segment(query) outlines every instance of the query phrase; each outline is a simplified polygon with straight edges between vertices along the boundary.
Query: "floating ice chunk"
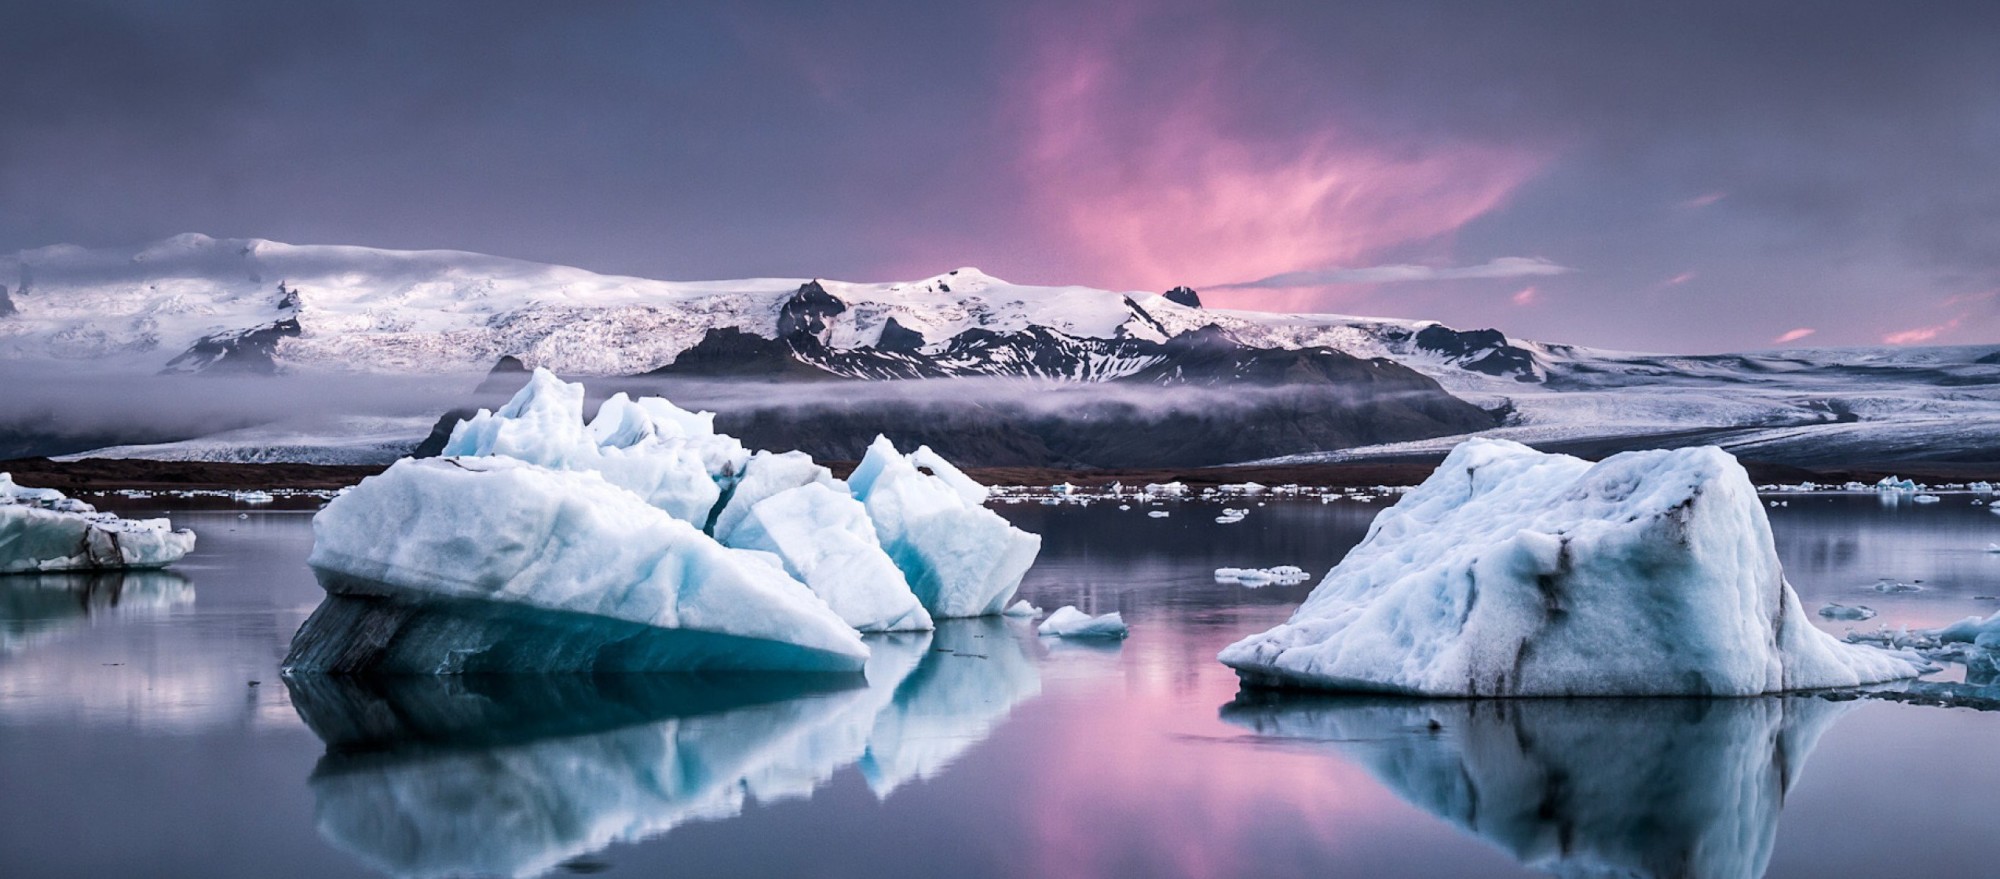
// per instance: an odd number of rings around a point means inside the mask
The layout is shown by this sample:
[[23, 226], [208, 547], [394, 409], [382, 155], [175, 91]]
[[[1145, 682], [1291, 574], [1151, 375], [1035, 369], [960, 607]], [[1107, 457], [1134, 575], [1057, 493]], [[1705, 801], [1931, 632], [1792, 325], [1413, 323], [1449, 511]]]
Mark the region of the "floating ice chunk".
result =
[[865, 505], [883, 547], [906, 576], [913, 591], [934, 617], [948, 618], [1000, 613], [1039, 552], [1040, 537], [1014, 529], [1002, 517], [973, 500], [985, 491], [924, 447], [906, 458], [884, 437], [877, 437], [848, 481], [852, 492]]
[[1889, 594], [1903, 594], [1923, 591], [1923, 587], [1917, 583], [1905, 582], [1884, 578], [1872, 586], [1874, 592]]
[[53, 489], [17, 486], [9, 473], [0, 473], [0, 573], [161, 567], [179, 560], [192, 550], [196, 539], [192, 530], [174, 530], [168, 519], [124, 519], [114, 514], [97, 512], [92, 506]]
[[1922, 669], [1913, 658], [1839, 641], [1811, 625], [1783, 575], [1767, 520], [1744, 470], [1731, 456], [1710, 447], [1619, 454], [1597, 464], [1504, 441], [1472, 440], [1458, 446], [1426, 481], [1376, 518], [1366, 538], [1324, 579], [1289, 622], [1225, 648], [1220, 657], [1250, 684], [1447, 696], [1740, 695], [1856, 685], [1913, 676]]
[[2000, 650], [2000, 612], [1988, 617], [1972, 616], [1946, 626], [1925, 633], [1933, 636], [1941, 643], [1967, 643], [1984, 650]]
[[1994, 487], [1991, 483], [1983, 481], [1976, 481], [1967, 486], [1968, 490], [1982, 494], [1990, 494], [1994, 492]]
[[711, 531], [717, 539], [732, 545], [732, 534], [759, 502], [787, 490], [810, 484], [846, 491], [844, 484], [834, 478], [830, 470], [814, 463], [809, 455], [796, 451], [781, 453], [761, 451], [749, 458], [741, 477], [716, 515]]
[[332, 501], [314, 520], [315, 544], [309, 560], [331, 595], [296, 636], [286, 669], [307, 672], [623, 671], [708, 669], [858, 671], [869, 653], [857, 634], [804, 585], [754, 554], [725, 548], [686, 522], [672, 517], [592, 473], [547, 469], [505, 457], [404, 460]]
[[879, 544], [875, 530], [863, 505], [847, 494], [813, 481], [778, 493], [756, 503], [733, 531], [730, 545], [774, 553], [785, 571], [803, 582], [849, 625], [863, 632], [931, 630], [933, 622], [899, 570]]
[[1176, 497], [1185, 495], [1188, 490], [1186, 485], [1180, 482], [1175, 481], [1167, 483], [1149, 483], [1144, 488], [1144, 493], [1150, 495], [1169, 496]]
[[1118, 611], [1094, 617], [1080, 611], [1073, 606], [1065, 606], [1052, 613], [1037, 629], [1040, 635], [1070, 638], [1098, 638], [1123, 639], [1129, 635], [1129, 630]]
[[1215, 569], [1214, 578], [1221, 582], [1235, 582], [1251, 586], [1258, 586], [1274, 583], [1289, 585], [1304, 582], [1310, 578], [1310, 574], [1295, 566], [1283, 565], [1265, 569], [1252, 569], [1228, 567]]
[[1917, 484], [1913, 481], [1891, 475], [1883, 477], [1875, 486], [1877, 490], [1889, 492], [1914, 492], [1918, 490]]
[[1148, 517], [1153, 518], [1166, 518], [1170, 516], [1170, 512], [1162, 510], [1154, 510], [1147, 513]]
[[1878, 613], [1874, 610], [1865, 606], [1856, 605], [1852, 606], [1835, 603], [1828, 603], [1817, 611], [1820, 616], [1828, 619], [1850, 621], [1863, 621], [1874, 618]]
[[1023, 599], [1008, 607], [1004, 612], [1004, 616], [1026, 618], [1035, 618], [1041, 616], [1044, 612], [1041, 608], [1033, 606], [1028, 600]]
[[1225, 508], [1221, 514], [1215, 518], [1216, 523], [1229, 524], [1233, 524], [1241, 521], [1248, 516], [1248, 510], [1240, 509]]
[[236, 491], [231, 494], [232, 499], [240, 503], [251, 504], [265, 504], [272, 503], [275, 499], [273, 495], [268, 492], [259, 490]]
[[1920, 504], [1937, 503], [1941, 501], [1941, 498], [1935, 495], [1927, 494], [1918, 494], [1913, 497], [1913, 501]]

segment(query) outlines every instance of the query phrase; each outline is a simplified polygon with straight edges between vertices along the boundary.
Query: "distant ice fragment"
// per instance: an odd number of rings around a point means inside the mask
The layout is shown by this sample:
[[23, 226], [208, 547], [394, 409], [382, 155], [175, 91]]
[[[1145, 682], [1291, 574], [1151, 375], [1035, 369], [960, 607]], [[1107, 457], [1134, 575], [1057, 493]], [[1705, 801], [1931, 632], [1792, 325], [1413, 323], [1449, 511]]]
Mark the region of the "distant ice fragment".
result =
[[912, 590], [934, 617], [947, 618], [997, 614], [1005, 607], [1040, 550], [1040, 537], [1013, 528], [1006, 520], [982, 505], [986, 491], [924, 446], [906, 457], [885, 437], [877, 437], [848, 481], [852, 494], [864, 504], [883, 548], [906, 576]]
[[1120, 613], [1114, 612], [1094, 617], [1084, 613], [1073, 606], [1064, 606], [1053, 613], [1037, 628], [1040, 635], [1070, 638], [1096, 638], [1123, 639], [1129, 635], [1129, 629], [1123, 621]]
[[1003, 612], [1006, 617], [1036, 618], [1042, 615], [1044, 611], [1040, 608], [1034, 606], [1024, 598], [1009, 607]]
[[1817, 611], [1820, 616], [1828, 619], [1850, 621], [1863, 621], [1874, 618], [1877, 614], [1873, 609], [1865, 606], [1856, 605], [1852, 606], [1835, 603], [1828, 603]]
[[1170, 516], [1170, 512], [1162, 510], [1154, 510], [1147, 513], [1148, 517], [1153, 518], [1165, 518]]
[[1459, 445], [1426, 481], [1378, 516], [1367, 537], [1323, 580], [1289, 622], [1229, 646], [1219, 656], [1251, 685], [1450, 696], [1745, 695], [1858, 685], [1915, 676], [1923, 669], [1913, 657], [1840, 641], [1813, 626], [1784, 578], [1766, 516], [1741, 465], [1712, 446], [1619, 454], [1597, 464], [1504, 441], [1475, 439]]
[[99, 512], [92, 506], [53, 489], [23, 487], [15, 483], [9, 473], [0, 473], [0, 574], [13, 573], [164, 567], [183, 558], [195, 545], [195, 534], [187, 529], [174, 530], [167, 519], [124, 519], [114, 514]]
[[1274, 583], [1285, 585], [1301, 583], [1311, 578], [1303, 569], [1288, 564], [1264, 569], [1252, 569], [1228, 567], [1219, 568], [1214, 571], [1214, 578], [1219, 582], [1234, 582], [1250, 586], [1260, 586]]

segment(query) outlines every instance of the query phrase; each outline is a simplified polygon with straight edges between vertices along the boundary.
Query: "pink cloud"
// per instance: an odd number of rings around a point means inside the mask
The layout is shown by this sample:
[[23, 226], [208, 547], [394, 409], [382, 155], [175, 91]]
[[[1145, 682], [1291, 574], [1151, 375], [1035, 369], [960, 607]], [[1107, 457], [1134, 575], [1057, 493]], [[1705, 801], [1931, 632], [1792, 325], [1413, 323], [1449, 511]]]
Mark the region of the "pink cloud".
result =
[[1812, 328], [1800, 327], [1788, 331], [1771, 340], [1776, 344], [1786, 344], [1803, 339], [1816, 333], [1816, 329]]
[[1698, 277], [1698, 273], [1691, 271], [1687, 271], [1674, 276], [1666, 280], [1660, 284], [1661, 288], [1673, 287], [1682, 285], [1691, 281]]
[[1889, 333], [1882, 337], [1884, 344], [1899, 345], [1918, 344], [1932, 341], [1941, 335], [1957, 329], [1963, 322], [1962, 314], [1938, 324]]
[[1679, 203], [1679, 207], [1683, 209], [1697, 209], [1711, 206], [1727, 197], [1728, 193], [1724, 191], [1715, 191], [1691, 198]]
[[1510, 297], [1512, 303], [1517, 306], [1527, 306], [1539, 301], [1539, 293], [1537, 287], [1530, 286], [1522, 289]]
[[[1232, 55], [1229, 35], [1215, 33], [1197, 43], [1148, 46], [1149, 55], [1174, 59], [1171, 83], [1137, 70], [1127, 57], [1144, 15], [1136, 5], [1038, 42], [1030, 74], [1023, 80], [1022, 119], [1028, 139], [1022, 170], [1027, 198], [1059, 232], [1057, 247], [1070, 252], [1086, 283], [1125, 289], [1163, 289], [1176, 284], [1210, 285], [1322, 266], [1369, 265], [1387, 248], [1437, 240], [1494, 209], [1544, 165], [1548, 156], [1514, 147], [1445, 141], [1418, 144], [1375, 142], [1330, 119], [1281, 134], [1252, 132], [1231, 118], [1244, 96], [1228, 90], [1245, 61]], [[1223, 304], [1271, 306], [1286, 296], [1265, 290], [1222, 291]]]

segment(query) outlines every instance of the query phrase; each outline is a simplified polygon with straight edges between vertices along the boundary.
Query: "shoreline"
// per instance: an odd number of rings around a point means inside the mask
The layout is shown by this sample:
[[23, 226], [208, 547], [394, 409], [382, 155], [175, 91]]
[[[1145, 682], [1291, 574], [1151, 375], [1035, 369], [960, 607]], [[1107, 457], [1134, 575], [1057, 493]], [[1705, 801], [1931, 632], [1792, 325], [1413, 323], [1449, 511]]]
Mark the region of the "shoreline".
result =
[[[0, 461], [0, 472], [10, 472], [19, 484], [57, 489], [69, 493], [120, 489], [161, 490], [339, 489], [386, 470], [386, 466], [93, 459], [60, 462], [41, 457]], [[984, 485], [1047, 486], [1065, 482], [1082, 487], [1102, 487], [1117, 482], [1133, 488], [1150, 483], [1182, 482], [1193, 489], [1250, 482], [1271, 486], [1291, 484], [1328, 488], [1365, 488], [1377, 486], [1414, 486], [1428, 476], [1443, 457], [1432, 460], [1306, 464], [1095, 470], [1019, 467], [967, 467], [962, 470]], [[1855, 481], [1871, 484], [1890, 475], [1930, 484], [1982, 481], [2000, 482], [2000, 463], [1976, 464], [1853, 465], [1822, 470], [1744, 460], [1753, 482], [1795, 484], [1806, 481], [1835, 485]], [[853, 471], [856, 462], [821, 462], [843, 478]]]

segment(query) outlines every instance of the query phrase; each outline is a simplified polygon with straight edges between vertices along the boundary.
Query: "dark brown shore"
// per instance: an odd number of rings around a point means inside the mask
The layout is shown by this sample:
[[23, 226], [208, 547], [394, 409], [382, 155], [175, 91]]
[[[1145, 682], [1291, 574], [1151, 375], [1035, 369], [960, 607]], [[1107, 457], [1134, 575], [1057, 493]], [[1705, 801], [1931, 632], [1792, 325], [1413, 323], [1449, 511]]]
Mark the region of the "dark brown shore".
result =
[[[119, 459], [89, 459], [59, 463], [42, 457], [0, 461], [0, 472], [9, 472], [20, 485], [53, 488], [67, 492], [122, 489], [162, 490], [333, 489], [351, 485], [386, 468], [379, 466], [148, 461]], [[1080, 486], [1107, 486], [1115, 482], [1130, 486], [1179, 481], [1193, 488], [1248, 482], [1341, 488], [1416, 485], [1432, 472], [1437, 460], [1401, 462], [1356, 462], [1294, 465], [1110, 470], [1073, 470], [1017, 467], [965, 468], [970, 476], [989, 485], [1044, 486], [1066, 482]], [[1872, 483], [1890, 474], [1931, 484], [1978, 481], [2000, 481], [2000, 464], [1953, 464], [1859, 465], [1824, 471], [1746, 461], [1752, 479], [1760, 484], [1814, 482], [1837, 485], [1849, 481]], [[845, 476], [854, 468], [854, 462], [827, 462], [837, 475]]]

